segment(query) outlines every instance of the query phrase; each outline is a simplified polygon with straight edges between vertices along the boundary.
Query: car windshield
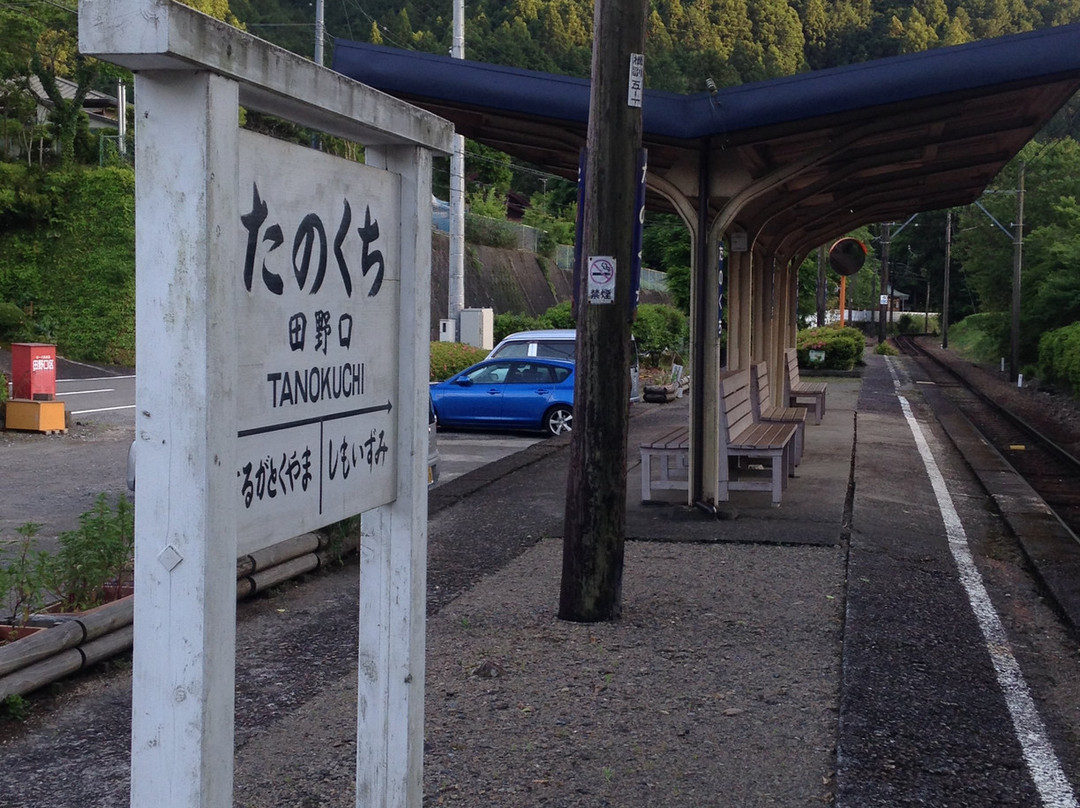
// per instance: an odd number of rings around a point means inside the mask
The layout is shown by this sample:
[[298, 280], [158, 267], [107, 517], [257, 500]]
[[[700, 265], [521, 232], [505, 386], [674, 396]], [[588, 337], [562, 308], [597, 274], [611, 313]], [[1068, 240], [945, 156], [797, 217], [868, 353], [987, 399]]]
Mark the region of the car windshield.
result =
[[502, 383], [506, 381], [510, 365], [510, 362], [497, 362], [480, 367], [462, 375], [461, 379], [467, 379], [475, 384], [485, 384]]
[[505, 344], [498, 352], [498, 357], [515, 358], [528, 357], [529, 342], [522, 342], [510, 342]]
[[539, 342], [537, 345], [537, 357], [550, 358], [572, 361], [575, 359], [575, 344], [572, 340], [568, 342]]
[[575, 340], [538, 338], [529, 340], [513, 340], [503, 343], [495, 355], [499, 358], [521, 358], [532, 357], [554, 359], [565, 361], [575, 361]]

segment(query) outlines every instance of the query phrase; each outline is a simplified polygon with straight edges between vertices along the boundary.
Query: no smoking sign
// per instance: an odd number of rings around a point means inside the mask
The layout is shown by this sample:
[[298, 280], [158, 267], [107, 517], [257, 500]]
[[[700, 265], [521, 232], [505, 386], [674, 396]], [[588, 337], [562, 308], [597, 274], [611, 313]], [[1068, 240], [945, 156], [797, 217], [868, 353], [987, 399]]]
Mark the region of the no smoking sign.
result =
[[590, 256], [588, 260], [588, 298], [590, 304], [610, 304], [614, 302], [615, 288], [616, 260], [611, 256]]

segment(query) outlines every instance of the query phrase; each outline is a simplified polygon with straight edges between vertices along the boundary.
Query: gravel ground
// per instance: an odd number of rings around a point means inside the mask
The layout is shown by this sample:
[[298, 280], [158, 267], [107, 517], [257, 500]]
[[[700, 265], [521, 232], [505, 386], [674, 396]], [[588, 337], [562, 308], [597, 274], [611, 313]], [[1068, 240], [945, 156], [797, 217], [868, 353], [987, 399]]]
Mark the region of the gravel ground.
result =
[[[524, 499], [516, 497], [517, 510], [486, 535], [432, 534], [426, 687], [425, 806], [810, 806], [831, 804], [833, 787], [846, 548], [635, 542], [626, 547], [622, 620], [613, 624], [576, 625], [556, 620], [561, 543], [527, 527], [552, 518], [545, 509], [530, 517]], [[246, 808], [354, 806], [352, 780], [355, 762], [355, 565], [351, 563], [242, 606], [238, 655], [252, 660], [239, 666], [235, 805]], [[0, 743], [9, 777], [32, 772], [36, 782], [16, 789], [27, 798], [9, 802], [11, 779], [0, 791], [0, 805], [86, 808], [121, 804], [125, 794], [128, 673], [122, 663], [35, 699], [35, 711], [25, 726], [0, 725]], [[1074, 402], [1029, 388], [1019, 391], [1000, 374], [971, 366], [987, 385], [1036, 416], [1054, 416], [1043, 428], [1080, 441], [1080, 415]], [[265, 655], [285, 640], [288, 652]]]
[[942, 351], [938, 338], [922, 338], [922, 345], [936, 355], [943, 357], [955, 371], [986, 394], [1003, 403], [1030, 424], [1075, 455], [1080, 455], [1080, 402], [1060, 391], [1035, 384], [1026, 384], [1022, 389], [1009, 380], [1007, 372], [1003, 372], [997, 367], [979, 364], [960, 359], [952, 351]]
[[[589, 625], [558, 622], [554, 611], [562, 543], [548, 539], [442, 610], [430, 628], [438, 638], [428, 655], [425, 793], [430, 805], [583, 806], [804, 806], [828, 803], [834, 761], [842, 613], [843, 549], [634, 543], [627, 546], [622, 621]], [[721, 579], [739, 582], [728, 592], [716, 585]]]

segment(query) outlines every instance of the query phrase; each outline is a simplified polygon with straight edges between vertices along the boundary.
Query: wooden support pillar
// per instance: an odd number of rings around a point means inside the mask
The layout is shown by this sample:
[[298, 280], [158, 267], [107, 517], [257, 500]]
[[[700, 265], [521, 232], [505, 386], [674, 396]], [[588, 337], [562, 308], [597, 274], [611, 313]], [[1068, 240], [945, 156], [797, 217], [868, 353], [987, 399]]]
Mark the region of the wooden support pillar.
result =
[[363, 514], [361, 542], [356, 757], [356, 804], [403, 808], [421, 805], [422, 798], [427, 532], [427, 425], [429, 345], [427, 325], [430, 309], [430, 183], [432, 159], [430, 150], [412, 146], [367, 146], [365, 163], [401, 176], [401, 314], [394, 340], [398, 353], [398, 386], [395, 403], [402, 451], [397, 462], [396, 501]]
[[236, 351], [219, 336], [236, 309], [232, 267], [239, 251], [234, 228], [239, 208], [236, 178], [238, 84], [208, 72], [144, 71], [135, 74], [137, 111], [135, 199], [139, 216], [155, 225], [136, 229], [136, 277], [137, 345], [147, 347], [152, 372], [140, 373], [136, 386], [139, 490], [136, 501], [135, 580], [139, 601], [134, 618], [130, 806], [232, 806], [237, 526], [234, 506], [236, 486], [234, 440]]

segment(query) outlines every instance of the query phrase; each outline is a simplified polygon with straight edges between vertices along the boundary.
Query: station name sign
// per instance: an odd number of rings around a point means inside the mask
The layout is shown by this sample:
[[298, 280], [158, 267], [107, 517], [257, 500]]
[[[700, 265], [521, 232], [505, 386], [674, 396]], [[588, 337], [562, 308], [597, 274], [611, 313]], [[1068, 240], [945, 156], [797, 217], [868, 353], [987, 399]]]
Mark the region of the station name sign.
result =
[[400, 281], [400, 181], [397, 175], [246, 131], [241, 133], [237, 227], [240, 247], [233, 281], [240, 285], [237, 312], [237, 439], [236, 498], [240, 551], [248, 551], [334, 522], [395, 500], [397, 426], [395, 409]]

